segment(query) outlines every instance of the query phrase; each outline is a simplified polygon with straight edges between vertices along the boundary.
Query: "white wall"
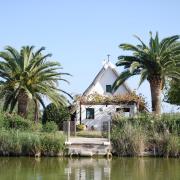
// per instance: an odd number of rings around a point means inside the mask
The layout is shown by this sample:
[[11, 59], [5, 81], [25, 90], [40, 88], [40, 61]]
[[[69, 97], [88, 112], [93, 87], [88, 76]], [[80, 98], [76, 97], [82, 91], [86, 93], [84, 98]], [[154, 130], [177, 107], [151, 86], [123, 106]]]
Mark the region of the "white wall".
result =
[[[136, 106], [134, 105], [107, 105], [109, 106], [103, 105], [81, 105], [81, 119], [83, 124], [87, 125], [88, 129], [91, 129], [92, 125], [95, 129], [101, 129], [101, 126], [103, 121], [107, 121], [111, 119], [111, 117], [110, 113], [112, 114], [116, 112], [116, 108], [125, 107], [131, 108], [130, 109], [130, 113], [127, 114], [131, 116], [132, 116], [135, 114], [136, 110]], [[91, 95], [89, 94], [97, 93], [101, 95], [112, 95], [114, 94], [109, 93], [106, 93], [106, 85], [113, 85], [113, 84], [117, 78], [117, 73], [114, 72], [112, 68], [112, 65], [108, 64], [105, 67], [104, 65], [105, 70], [99, 76], [95, 83], [86, 93], [86, 95]], [[86, 119], [86, 108], [94, 108], [95, 112], [95, 119]], [[115, 91], [114, 95], [121, 94], [119, 95], [129, 93], [127, 89], [126, 89], [124, 85], [122, 85]], [[80, 107], [78, 107], [77, 112], [77, 121], [81, 120], [80, 119], [80, 115], [79, 113]], [[100, 108], [104, 109], [102, 110], [104, 111], [100, 111]]]
[[[87, 95], [95, 93], [95, 92], [101, 95], [112, 95], [108, 93], [106, 93], [106, 85], [113, 85], [113, 84], [117, 78], [117, 76], [112, 70], [110, 67], [108, 67], [98, 80], [90, 90], [89, 90]], [[125, 88], [124, 85], [120, 86], [114, 94], [124, 94], [128, 92], [126, 88]]]
[[[116, 108], [122, 108], [122, 107], [126, 108], [130, 108], [130, 113], [125, 114], [128, 116], [133, 116], [136, 112], [136, 107], [133, 105], [100, 105], [81, 105], [81, 122], [86, 125], [88, 129], [91, 129], [92, 125], [95, 129], [100, 130], [101, 128], [101, 126], [104, 120], [105, 121], [111, 120], [111, 114], [112, 116], [115, 112], [116, 114]], [[94, 108], [95, 116], [95, 118], [93, 119], [86, 119], [86, 108]], [[80, 115], [79, 112], [80, 108], [79, 106], [77, 113], [77, 118], [79, 124], [80, 117]], [[102, 110], [104, 111], [101, 111]]]

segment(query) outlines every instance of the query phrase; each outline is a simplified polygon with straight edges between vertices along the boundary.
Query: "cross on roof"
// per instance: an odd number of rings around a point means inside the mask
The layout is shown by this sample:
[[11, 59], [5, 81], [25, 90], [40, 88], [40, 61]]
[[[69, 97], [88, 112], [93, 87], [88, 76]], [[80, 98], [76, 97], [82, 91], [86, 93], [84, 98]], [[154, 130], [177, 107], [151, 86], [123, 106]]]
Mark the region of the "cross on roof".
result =
[[110, 54], [107, 55], [108, 59], [108, 63], [109, 61]]

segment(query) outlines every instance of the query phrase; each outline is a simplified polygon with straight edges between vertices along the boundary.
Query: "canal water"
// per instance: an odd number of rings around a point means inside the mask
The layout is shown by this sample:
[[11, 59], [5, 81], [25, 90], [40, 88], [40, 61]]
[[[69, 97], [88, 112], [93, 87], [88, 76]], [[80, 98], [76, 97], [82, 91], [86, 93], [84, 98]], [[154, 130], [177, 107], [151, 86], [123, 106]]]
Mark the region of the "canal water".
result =
[[23, 157], [17, 158], [9, 157], [11, 158], [3, 157], [0, 160], [0, 180], [112, 180], [174, 180], [180, 180], [180, 159], [154, 158], [114, 158], [111, 160], [104, 159], [84, 158], [75, 158], [71, 159], [65, 158], [44, 158], [38, 159]]

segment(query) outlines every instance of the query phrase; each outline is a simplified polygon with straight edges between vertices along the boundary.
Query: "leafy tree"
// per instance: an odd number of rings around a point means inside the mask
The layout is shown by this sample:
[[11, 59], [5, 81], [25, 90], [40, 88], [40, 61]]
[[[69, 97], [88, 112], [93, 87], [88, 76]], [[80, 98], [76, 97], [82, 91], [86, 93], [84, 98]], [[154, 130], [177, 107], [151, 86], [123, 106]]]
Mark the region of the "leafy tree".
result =
[[35, 51], [33, 46], [23, 46], [19, 52], [14, 48], [9, 46], [5, 48], [5, 51], [0, 52], [0, 58], [2, 59], [0, 62], [0, 76], [2, 80], [0, 82], [0, 97], [5, 97], [5, 99], [3, 107], [4, 111], [10, 110], [9, 111], [11, 114], [17, 103], [18, 109], [18, 114], [23, 117], [27, 117], [27, 110], [29, 99], [33, 100], [34, 104], [35, 112], [35, 116], [34, 118], [36, 122], [38, 119], [38, 112], [39, 102], [44, 108], [45, 106], [42, 97], [46, 97], [56, 105], [65, 104], [66, 100], [64, 96], [60, 94], [62, 92], [69, 95], [69, 94], [62, 90], [57, 87], [59, 81], [63, 81], [67, 82], [68, 81], [61, 77], [64, 75], [70, 75], [67, 73], [63, 73], [59, 71], [62, 69], [60, 63], [46, 60], [52, 55], [50, 54], [43, 55], [43, 51], [46, 48], [42, 47]]
[[169, 103], [171, 104], [180, 105], [180, 80], [174, 81], [176, 80], [171, 80], [169, 83], [169, 84], [165, 91], [165, 96], [164, 101]]
[[124, 66], [124, 70], [119, 76], [115, 82], [112, 88], [116, 89], [125, 81], [129, 78], [136, 75], [140, 75], [140, 79], [139, 86], [145, 81], [143, 80], [148, 80], [150, 85], [152, 101], [152, 111], [156, 114], [161, 114], [161, 93], [165, 83], [166, 79], [169, 78], [180, 79], [180, 73], [177, 71], [180, 66], [180, 42], [178, 41], [180, 37], [179, 35], [177, 35], [165, 38], [160, 41], [157, 32], [154, 38], [150, 31], [150, 36], [149, 45], [147, 45], [137, 36], [135, 36], [138, 40], [141, 43], [135, 46], [131, 44], [120, 44], [119, 47], [124, 50], [131, 51], [133, 55], [129, 55], [119, 56], [118, 59], [117, 66]]
[[65, 121], [69, 120], [70, 116], [70, 112], [68, 108], [69, 107], [63, 106], [59, 106], [61, 107], [54, 106], [56, 105], [52, 103], [48, 105], [44, 110], [42, 120], [43, 124], [46, 124], [44, 123], [54, 121], [58, 126], [61, 131], [63, 127], [63, 121]]

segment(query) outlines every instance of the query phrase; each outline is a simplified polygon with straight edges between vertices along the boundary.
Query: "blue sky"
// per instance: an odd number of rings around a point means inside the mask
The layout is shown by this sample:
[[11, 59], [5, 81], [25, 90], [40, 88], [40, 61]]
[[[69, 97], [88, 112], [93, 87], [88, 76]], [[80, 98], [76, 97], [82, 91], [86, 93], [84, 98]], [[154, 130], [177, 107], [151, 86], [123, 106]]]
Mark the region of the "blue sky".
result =
[[[19, 48], [23, 45], [34, 45], [37, 47], [45, 46], [47, 54], [49, 52], [53, 54], [52, 59], [61, 62], [65, 72], [71, 73], [73, 77], [69, 79], [72, 84], [68, 85], [61, 84], [62, 87], [73, 94], [82, 93], [88, 86], [100, 69], [102, 65], [102, 61], [107, 58], [107, 54], [111, 54], [110, 59], [115, 64], [118, 56], [124, 53], [118, 48], [118, 44], [126, 42], [135, 44], [137, 41], [133, 38], [133, 34], [137, 34], [147, 43], [149, 36], [149, 31], [155, 32], [158, 31], [161, 38], [176, 34], [180, 34], [180, 13], [179, 9], [180, 5], [180, 1], [176, 0], [90, 0], [38, 0], [0, 0], [0, 4], [1, 8], [0, 13], [1, 24], [0, 29], [0, 51], [7, 45], [10, 45]], [[150, 93], [147, 81], [137, 90], [146, 97], [148, 102], [150, 101]], [[127, 82], [132, 89], [136, 89], [138, 84], [138, 78], [133, 78]], [[171, 110], [171, 107], [164, 106], [164, 110]]]

